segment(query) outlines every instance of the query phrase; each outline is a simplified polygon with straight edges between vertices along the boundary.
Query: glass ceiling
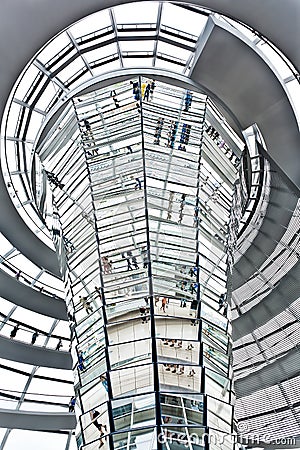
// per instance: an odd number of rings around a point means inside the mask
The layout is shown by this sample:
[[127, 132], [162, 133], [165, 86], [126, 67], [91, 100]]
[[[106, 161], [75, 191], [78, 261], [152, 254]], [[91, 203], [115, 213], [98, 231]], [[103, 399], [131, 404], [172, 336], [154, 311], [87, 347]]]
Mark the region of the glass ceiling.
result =
[[[151, 67], [160, 68], [188, 75], [193, 60], [199, 37], [205, 26], [209, 12], [200, 8], [190, 7], [178, 4], [154, 2], [135, 3], [134, 8], [129, 4], [120, 6], [94, 14], [73, 25], [67, 30], [57, 36], [44, 47], [21, 77], [9, 106], [7, 121], [5, 122], [6, 150], [3, 160], [4, 172], [11, 197], [20, 214], [33, 231], [52, 248], [52, 243], [47, 228], [39, 216], [31, 190], [29, 176], [31, 171], [33, 143], [39, 129], [59, 99], [85, 81], [103, 73], [123, 68], [140, 67]], [[295, 79], [289, 66], [267, 42], [262, 36], [258, 39], [256, 34], [242, 25], [218, 15], [245, 34], [258, 45], [262, 42], [264, 49], [269, 48], [268, 57], [276, 63], [276, 69], [282, 68], [281, 76], [292, 89], [292, 93], [295, 94]], [[14, 156], [20, 151], [27, 157], [20, 159]], [[293, 101], [300, 97], [293, 95]], [[38, 161], [35, 162], [39, 173]]]
[[[40, 207], [45, 203], [49, 208], [50, 198], [42, 199], [44, 180], [39, 159], [34, 156], [35, 140], [43, 124], [51, 116], [53, 109], [63, 97], [84, 82], [98, 75], [119, 69], [137, 67], [165, 69], [188, 76], [199, 37], [206, 24], [208, 11], [171, 3], [147, 2], [136, 3], [134, 8], [130, 5], [122, 5], [87, 17], [60, 34], [42, 49], [21, 76], [7, 106], [6, 118], [2, 125], [5, 142], [5, 150], [1, 155], [6, 184], [13, 203], [28, 226], [53, 250], [53, 245], [50, 231], [52, 219], [43, 219], [36, 205]], [[63, 339], [63, 349], [68, 350], [69, 340], [69, 331], [67, 323], [56, 321], [16, 306], [4, 297], [1, 301], [1, 335], [8, 337], [14, 325], [21, 323], [17, 339], [30, 343], [33, 329], [32, 323], [39, 323], [37, 345], [54, 348], [59, 338]], [[0, 234], [1, 250], [1, 270], [13, 277], [21, 271], [18, 282], [23, 283], [49, 296], [63, 297], [63, 283], [46, 271], [27, 260], [4, 236]], [[64, 380], [68, 380], [68, 391], [63, 391], [66, 397], [72, 394], [70, 373], [62, 371], [29, 367], [22, 364], [3, 361], [3, 402], [11, 408], [16, 407], [16, 401], [5, 397], [5, 392], [13, 391], [17, 385], [22, 393], [28, 390], [35, 395], [47, 394], [47, 388], [37, 383], [25, 388], [28, 379], [33, 375], [32, 381], [41, 373], [57, 380], [57, 388], [53, 389], [57, 395], [63, 395], [59, 387]], [[285, 63], [278, 51], [270, 46], [265, 38], [226, 18], [220, 17], [239, 29], [274, 63], [291, 96], [296, 112], [300, 110], [299, 101], [299, 84], [295, 78], [293, 68]], [[23, 432], [14, 429], [9, 435], [2, 431], [6, 450], [15, 449]], [[52, 439], [61, 439], [58, 446], [68, 446], [67, 437], [52, 434]], [[35, 437], [40, 433], [26, 432], [32, 449]], [[288, 270], [291, 260], [285, 262], [280, 274]], [[242, 144], [236, 140], [236, 155], [242, 148]], [[67, 399], [62, 397], [59, 403], [66, 405]], [[32, 178], [35, 182], [36, 192], [32, 190]], [[44, 408], [52, 408], [46, 402]], [[32, 170], [33, 160], [36, 166]]]

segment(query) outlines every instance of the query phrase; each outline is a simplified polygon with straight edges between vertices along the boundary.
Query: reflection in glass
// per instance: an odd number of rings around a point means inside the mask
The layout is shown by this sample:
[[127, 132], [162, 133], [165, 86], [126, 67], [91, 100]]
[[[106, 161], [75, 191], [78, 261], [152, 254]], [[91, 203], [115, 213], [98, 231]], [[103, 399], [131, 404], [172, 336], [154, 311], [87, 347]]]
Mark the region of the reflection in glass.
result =
[[[57, 246], [64, 249], [68, 263], [69, 309], [75, 316], [74, 332], [77, 342], [74, 358], [83, 413], [81, 417], [83, 448], [93, 448], [92, 444], [105, 448], [157, 448], [156, 435], [193, 448], [202, 448], [201, 438], [208, 424], [222, 431], [227, 430], [232, 420], [232, 387], [228, 353], [231, 346], [228, 324], [229, 302], [227, 295], [227, 278], [229, 271], [226, 243], [232, 190], [236, 169], [226, 153], [213, 141], [221, 135], [212, 130], [205, 117], [209, 102], [204, 95], [147, 78], [134, 78], [74, 98], [69, 114], [73, 126], [72, 146], [76, 145], [76, 166], [67, 163], [69, 149], [59, 146], [53, 156], [44, 159], [45, 167], [58, 178], [59, 184], [52, 187], [61, 223], [61, 233], [57, 234]], [[229, 169], [222, 172], [222, 165]]]

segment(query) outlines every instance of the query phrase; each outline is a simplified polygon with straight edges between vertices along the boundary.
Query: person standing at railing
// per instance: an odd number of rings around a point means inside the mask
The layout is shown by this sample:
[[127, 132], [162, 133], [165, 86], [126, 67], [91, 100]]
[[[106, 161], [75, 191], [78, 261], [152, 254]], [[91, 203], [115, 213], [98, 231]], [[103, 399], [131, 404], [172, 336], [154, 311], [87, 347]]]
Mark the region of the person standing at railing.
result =
[[155, 87], [155, 81], [154, 78], [151, 82], [150, 87], [150, 97], [151, 101], [153, 100], [153, 96]]
[[186, 91], [185, 102], [185, 107], [184, 111], [187, 112], [188, 112], [191, 106], [192, 102], [192, 93], [188, 90]]
[[136, 183], [134, 188], [136, 189], [134, 190], [141, 190], [142, 188], [142, 186], [141, 182], [139, 178], [135, 178]]
[[18, 323], [12, 330], [10, 334], [10, 338], [12, 339], [16, 337], [17, 332], [19, 329], [20, 325]]
[[218, 301], [219, 306], [218, 311], [219, 313], [224, 306], [224, 310], [225, 309], [226, 305], [226, 293], [222, 293], [219, 298]]
[[22, 272], [21, 271], [20, 269], [16, 274], [15, 277], [18, 281], [19, 280]]
[[38, 336], [38, 333], [36, 329], [32, 336], [31, 343], [33, 345], [34, 345]]
[[149, 98], [151, 87], [149, 80], [146, 85], [144, 95], [143, 100], [149, 101]]
[[[135, 101], [137, 101], [137, 103], [140, 99], [140, 94], [139, 83], [136, 81], [130, 81], [130, 84], [132, 84], [132, 90]], [[139, 106], [138, 103], [137, 106]]]
[[166, 297], [163, 297], [161, 301], [161, 306], [160, 310], [163, 310], [164, 314], [166, 311], [167, 300]]
[[148, 312], [146, 307], [142, 305], [142, 306], [139, 307], [140, 315], [141, 313], [142, 323], [147, 323], [148, 319], [147, 316], [147, 312]]
[[83, 372], [85, 370], [84, 361], [83, 353], [81, 350], [78, 354], [78, 367], [81, 372]]
[[146, 89], [147, 83], [145, 82], [144, 81], [141, 85], [141, 95], [144, 100], [144, 98]]
[[127, 251], [127, 258], [124, 252], [122, 252], [122, 259], [125, 259], [127, 262], [127, 271], [133, 270], [132, 269], [130, 258], [130, 254], [129, 256]]
[[100, 415], [99, 411], [95, 410], [91, 410], [90, 413], [91, 420], [94, 426], [100, 431], [101, 435], [101, 437], [104, 433], [104, 430], [106, 433], [107, 429], [106, 425], [99, 423], [97, 419]]
[[[138, 265], [136, 256], [133, 256], [131, 252], [130, 251], [131, 255], [131, 258], [133, 266], [135, 269], [139, 269], [139, 266]], [[128, 254], [130, 252], [127, 252], [127, 256]]]
[[104, 273], [107, 274], [112, 273], [112, 261], [109, 261], [108, 257], [107, 256], [103, 256], [101, 259]]
[[76, 397], [74, 396], [72, 396], [69, 402], [69, 411], [70, 413], [75, 411], [76, 399]]
[[60, 338], [59, 340], [55, 349], [55, 350], [59, 351], [63, 344], [62, 345], [62, 341]]
[[93, 312], [93, 308], [90, 301], [85, 297], [79, 296], [79, 300], [87, 314], [89, 314]]

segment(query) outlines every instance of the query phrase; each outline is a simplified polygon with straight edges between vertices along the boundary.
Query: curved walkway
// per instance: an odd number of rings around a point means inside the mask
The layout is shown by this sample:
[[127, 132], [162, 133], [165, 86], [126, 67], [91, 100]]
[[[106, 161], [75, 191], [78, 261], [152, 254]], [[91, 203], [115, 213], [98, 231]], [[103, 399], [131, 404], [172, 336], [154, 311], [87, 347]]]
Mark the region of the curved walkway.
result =
[[[272, 72], [246, 44], [219, 27], [213, 27], [194, 69], [192, 78], [217, 94], [231, 109], [246, 128], [256, 122], [264, 135], [271, 155], [276, 162], [295, 183], [300, 187], [300, 174], [297, 163], [300, 145], [298, 127], [292, 110], [282, 88]], [[0, 19], [2, 38], [0, 42], [1, 59], [5, 62], [0, 81], [0, 117], [12, 86], [23, 68], [41, 46], [58, 32], [83, 16], [94, 12], [99, 9], [126, 2], [122, 0], [103, 0], [100, 7], [98, 0], [71, 0], [54, 0], [50, 2], [31, 2], [27, 0], [16, 0], [3, 3]], [[299, 1], [289, 0], [282, 2], [271, 0], [226, 0], [198, 0], [197, 3], [238, 18], [264, 33], [300, 66], [299, 44], [300, 39], [299, 14]], [[0, 201], [3, 208], [1, 212], [0, 227], [4, 234], [28, 258], [58, 275], [57, 264], [50, 249], [46, 249], [20, 219], [9, 198], [4, 185], [4, 181], [0, 178]], [[291, 279], [289, 274], [272, 293], [258, 305], [236, 320], [233, 326], [234, 334], [243, 336], [257, 327], [260, 322], [264, 323], [279, 310], [288, 306], [282, 302], [283, 294], [287, 296], [289, 303], [293, 295], [299, 295], [299, 284], [292, 278], [293, 287], [289, 290], [288, 283]], [[72, 429], [76, 426], [74, 415], [53, 413], [53, 414], [0, 410], [0, 422], [2, 427], [8, 427], [42, 430]], [[38, 299], [32, 300], [25, 286], [20, 284], [23, 296], [26, 291], [24, 303], [35, 311], [38, 306]], [[16, 298], [15, 302], [21, 302], [21, 291], [12, 285], [13, 294], [6, 292], [6, 299]], [[20, 354], [21, 347], [28, 344], [10, 342], [16, 349], [16, 353]], [[2, 290], [3, 280], [8, 281], [3, 275], [0, 284]], [[50, 305], [48, 305], [49, 315], [53, 316]], [[46, 296], [37, 293], [40, 299]], [[33, 348], [29, 346], [31, 353]]]
[[300, 136], [298, 125], [294, 112], [284, 89], [276, 74], [260, 55], [256, 47], [248, 43], [240, 32], [214, 18], [210, 17], [203, 33], [199, 40], [195, 58], [191, 73], [192, 80], [196, 81], [212, 92], [225, 103], [239, 121], [244, 130], [255, 123], [261, 131], [265, 141], [269, 156], [294, 184], [296, 192], [300, 193], [300, 173], [298, 165], [294, 163], [299, 159]]
[[72, 369], [72, 358], [69, 352], [53, 350], [35, 345], [31, 345], [15, 340], [0, 336], [0, 357], [6, 359], [22, 363], [31, 364], [35, 366], [47, 367], [61, 369]]
[[294, 194], [287, 189], [285, 183], [281, 182], [280, 178], [277, 173], [272, 172], [270, 181], [271, 187], [269, 200], [265, 216], [261, 226], [258, 231], [250, 246], [234, 265], [232, 282], [233, 284], [233, 290], [237, 289], [243, 285], [261, 266], [272, 253], [283, 236], [290, 221], [293, 215], [298, 199]]
[[76, 416], [72, 413], [53, 413], [37, 412], [14, 410], [4, 409], [0, 409], [0, 419], [1, 427], [11, 429], [11, 428], [18, 429], [40, 431], [74, 430], [76, 426]]
[[46, 295], [37, 291], [29, 286], [23, 284], [0, 269], [0, 296], [17, 305], [58, 320], [68, 320], [66, 306], [64, 300]]
[[[245, 128], [255, 121], [264, 134], [270, 154], [292, 179], [300, 186], [300, 178], [298, 169], [293, 161], [297, 155], [300, 142], [298, 129], [292, 109], [282, 87], [271, 70], [263, 61], [254, 50], [228, 31], [223, 23], [210, 19], [205, 35], [201, 40], [191, 78], [207, 87], [211, 91], [216, 93], [241, 121]], [[0, 24], [5, 37], [0, 48], [2, 59], [6, 61], [0, 82], [0, 118], [3, 112], [3, 106], [14, 81], [25, 65], [39, 48], [59, 31], [84, 16], [99, 10], [127, 2], [120, 0], [106, 0], [100, 3], [95, 0], [88, 0], [83, 4], [78, 0], [73, 0], [72, 5], [56, 0], [49, 4], [32, 5], [28, 2], [18, 0], [12, 9], [8, 2], [3, 7]], [[194, 4], [200, 4], [241, 20], [259, 30], [261, 25], [260, 14], [264, 16], [264, 33], [294, 58], [300, 59], [294, 36], [290, 32], [285, 33], [287, 26], [289, 31], [295, 24], [294, 31], [298, 30], [297, 18], [297, 5], [290, 0], [288, 9], [285, 5], [278, 6], [275, 10], [271, 0], [265, 0], [263, 5], [257, 0], [240, 0], [238, 6], [234, 0], [227, 0], [226, 5], [220, 0], [195, 0]], [[17, 213], [9, 197], [0, 174], [0, 200], [5, 209], [0, 220], [0, 227], [7, 238], [26, 256], [32, 261], [59, 276], [59, 271], [55, 253], [44, 245], [27, 227]], [[20, 13], [16, 18], [15, 7]], [[52, 18], [45, 23], [45, 16]], [[14, 29], [9, 25], [13, 19]], [[9, 46], [3, 44], [7, 41], [11, 42]], [[284, 155], [281, 148], [285, 148]]]
[[[40, 267], [42, 267], [58, 277], [61, 277], [56, 253], [45, 244], [30, 230], [21, 217], [13, 204], [7, 191], [1, 169], [0, 172], [0, 202], [1, 206], [0, 223], [0, 229], [5, 238], [25, 256], [31, 261]], [[47, 258], [43, 257], [46, 253]]]

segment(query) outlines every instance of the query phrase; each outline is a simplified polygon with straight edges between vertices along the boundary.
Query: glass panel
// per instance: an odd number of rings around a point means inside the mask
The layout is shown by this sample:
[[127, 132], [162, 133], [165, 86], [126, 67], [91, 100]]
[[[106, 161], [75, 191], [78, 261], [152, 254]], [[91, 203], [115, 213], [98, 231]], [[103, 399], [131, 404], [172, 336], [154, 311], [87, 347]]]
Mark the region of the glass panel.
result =
[[200, 14], [196, 14], [191, 11], [182, 8], [173, 4], [163, 3], [162, 19], [161, 20], [163, 25], [166, 25], [179, 30], [196, 35], [200, 35], [202, 30], [205, 25], [207, 20], [206, 16]]
[[115, 8], [114, 7], [114, 12], [117, 23], [124, 24], [129, 24], [152, 23], [156, 23], [157, 19], [158, 6], [158, 2], [153, 2], [149, 5], [148, 2], [138, 2], [134, 6], [130, 4], [126, 5], [121, 5]]

